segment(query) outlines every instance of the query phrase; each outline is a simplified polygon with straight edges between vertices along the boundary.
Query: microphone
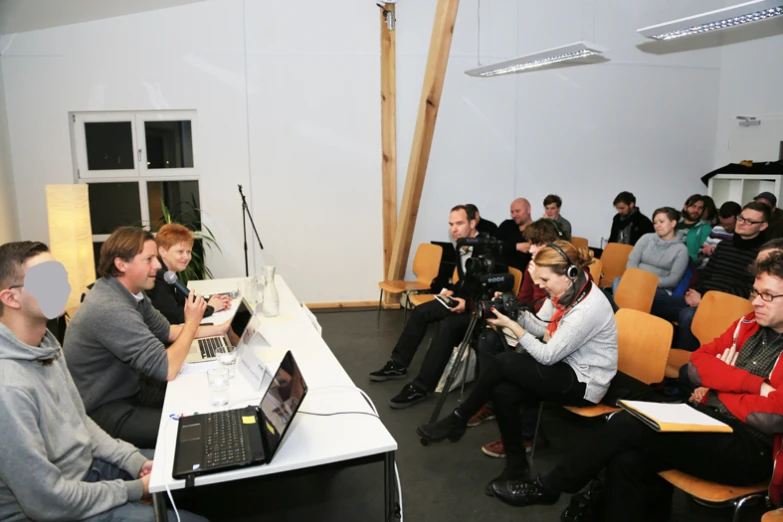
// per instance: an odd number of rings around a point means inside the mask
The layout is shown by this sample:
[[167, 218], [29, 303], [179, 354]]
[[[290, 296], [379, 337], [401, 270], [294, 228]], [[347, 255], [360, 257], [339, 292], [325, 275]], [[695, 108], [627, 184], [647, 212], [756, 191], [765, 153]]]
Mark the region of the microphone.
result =
[[190, 295], [190, 290], [180, 281], [175, 273], [171, 271], [167, 271], [164, 275], [164, 279], [167, 284], [172, 285], [181, 293], [186, 296]]

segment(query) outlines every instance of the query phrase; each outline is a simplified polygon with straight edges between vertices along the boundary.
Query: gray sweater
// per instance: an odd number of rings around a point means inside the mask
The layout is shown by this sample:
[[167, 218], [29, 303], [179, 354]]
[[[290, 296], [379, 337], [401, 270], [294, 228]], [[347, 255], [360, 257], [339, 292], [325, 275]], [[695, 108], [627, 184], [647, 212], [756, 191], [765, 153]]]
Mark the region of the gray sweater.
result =
[[7, 327], [0, 324], [0, 436], [3, 448], [0, 460], [0, 521], [37, 520], [79, 520], [96, 515], [131, 501], [138, 501], [143, 493], [142, 480], [117, 480], [88, 483], [82, 481], [95, 458], [117, 465], [135, 478], [146, 460], [133, 446], [108, 436], [87, 415], [56, 339], [48, 331], [39, 346], [33, 347], [20, 342]]
[[102, 278], [97, 280], [69, 324], [65, 336], [63, 349], [68, 359], [70, 370], [88, 413], [92, 412], [98, 407], [110, 402], [134, 396], [140, 391], [139, 381], [140, 374], [165, 382], [168, 374], [168, 363], [164, 342], [168, 342], [170, 323], [151, 304], [146, 295], [139, 301], [116, 278]]
[[518, 321], [527, 332], [518, 340], [519, 345], [541, 364], [550, 366], [563, 361], [573, 368], [579, 382], [586, 383], [585, 399], [596, 404], [603, 398], [617, 370], [618, 359], [617, 338], [617, 327], [612, 308], [606, 297], [597, 286], [593, 285], [588, 295], [579, 303], [569, 309], [561, 319], [557, 329], [548, 343], [540, 341], [546, 330], [547, 322], [555, 311], [551, 300], [547, 299], [538, 314], [539, 319], [529, 312], [521, 315]]
[[649, 233], [642, 236], [634, 247], [629, 256], [626, 268], [638, 268], [652, 273], [658, 276], [658, 288], [671, 290], [677, 287], [687, 268], [690, 258], [686, 245], [676, 239], [668, 241], [661, 239], [657, 233]]

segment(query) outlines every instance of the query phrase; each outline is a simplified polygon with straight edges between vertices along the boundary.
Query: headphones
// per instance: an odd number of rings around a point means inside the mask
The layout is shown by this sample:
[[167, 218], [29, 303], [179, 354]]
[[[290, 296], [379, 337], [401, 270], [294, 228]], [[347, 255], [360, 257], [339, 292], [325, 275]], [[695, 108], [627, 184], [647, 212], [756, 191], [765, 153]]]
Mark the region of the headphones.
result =
[[565, 274], [568, 278], [575, 282], [578, 277], [579, 273], [579, 268], [575, 265], [562, 248], [557, 245], [553, 243], [547, 243], [546, 246], [551, 248], [560, 254], [562, 258], [566, 261], [568, 265], [566, 269]]

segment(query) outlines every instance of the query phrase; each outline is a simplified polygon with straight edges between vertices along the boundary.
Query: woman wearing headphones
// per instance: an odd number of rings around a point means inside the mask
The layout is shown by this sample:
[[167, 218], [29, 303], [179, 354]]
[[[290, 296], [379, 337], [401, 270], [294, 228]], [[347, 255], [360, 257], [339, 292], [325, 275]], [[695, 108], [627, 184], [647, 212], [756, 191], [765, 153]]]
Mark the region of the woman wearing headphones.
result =
[[447, 439], [457, 441], [465, 434], [468, 421], [484, 405], [492, 399], [507, 458], [504, 473], [488, 484], [486, 492], [503, 499], [513, 480], [523, 478], [529, 470], [525, 455], [520, 408], [536, 404], [542, 400], [556, 402], [564, 405], [585, 406], [596, 404], [602, 399], [617, 369], [617, 328], [612, 309], [604, 294], [592, 284], [586, 270], [592, 256], [587, 249], [579, 250], [566, 241], [555, 241], [540, 249], [533, 258], [535, 277], [549, 296], [538, 316], [526, 311], [516, 322], [494, 310], [496, 318], [487, 320], [495, 327], [510, 329], [518, 340], [517, 352], [499, 353], [483, 372], [470, 396], [449, 416], [439, 421], [418, 426], [417, 431], [424, 442], [435, 442]]

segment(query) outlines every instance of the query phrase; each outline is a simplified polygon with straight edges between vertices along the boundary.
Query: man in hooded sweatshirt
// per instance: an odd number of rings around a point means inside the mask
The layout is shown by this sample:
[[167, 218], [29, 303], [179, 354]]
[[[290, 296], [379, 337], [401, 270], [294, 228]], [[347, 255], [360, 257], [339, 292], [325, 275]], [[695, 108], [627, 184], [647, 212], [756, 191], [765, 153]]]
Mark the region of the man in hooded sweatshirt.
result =
[[[153, 506], [137, 502], [149, 496], [149, 483], [153, 461], [129, 444], [110, 437], [87, 416], [80, 396], [70, 375], [58, 341], [46, 328], [47, 320], [62, 315], [70, 290], [66, 271], [43, 243], [26, 241], [0, 245], [0, 420], [0, 438], [3, 442], [3, 456], [0, 460], [0, 521], [39, 520], [88, 520], [92, 522], [115, 520], [151, 521], [155, 519]], [[180, 511], [180, 519], [192, 522], [206, 520], [199, 516]]]

